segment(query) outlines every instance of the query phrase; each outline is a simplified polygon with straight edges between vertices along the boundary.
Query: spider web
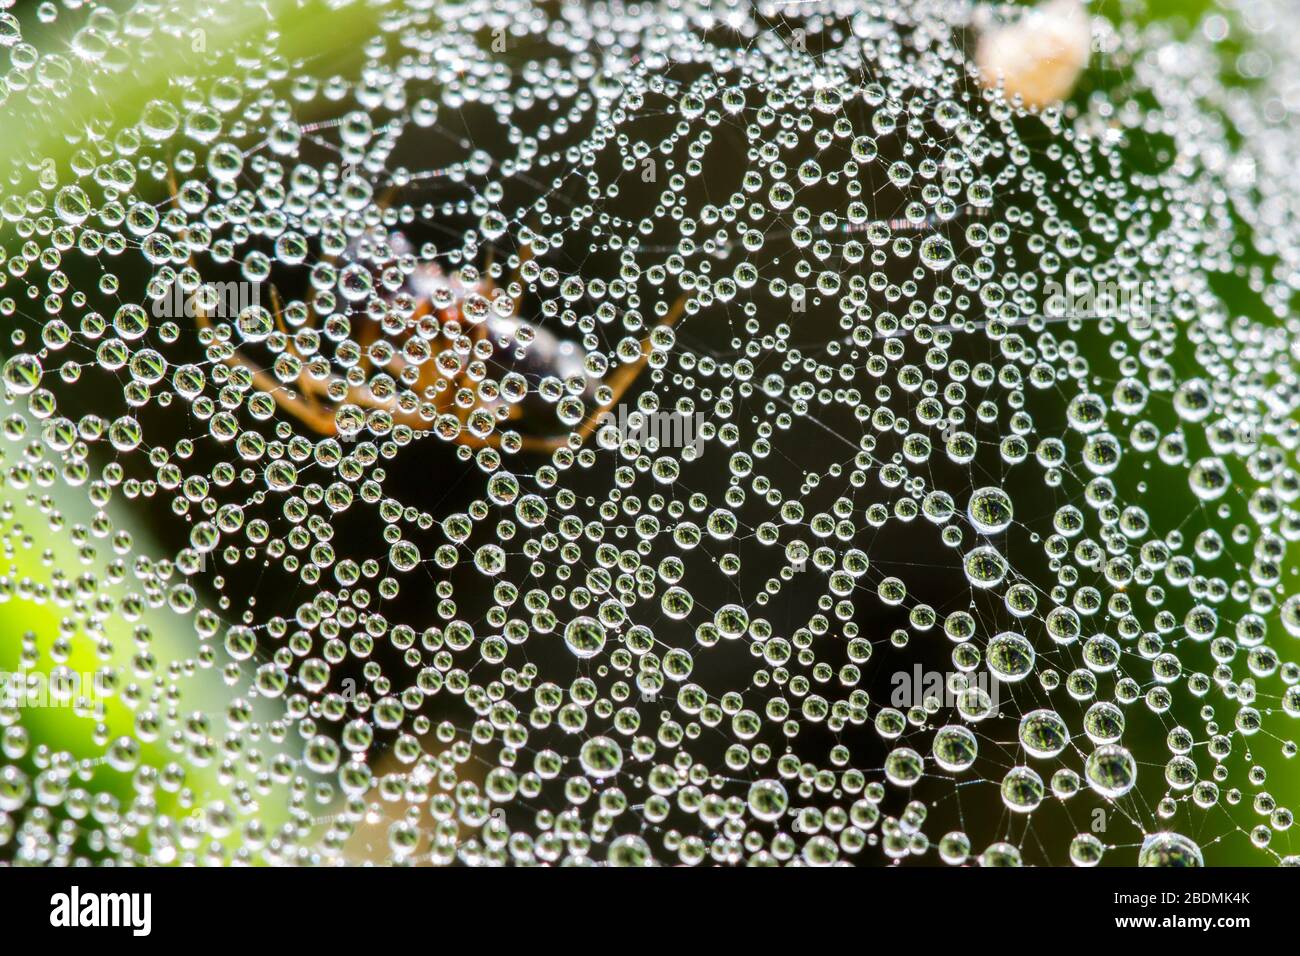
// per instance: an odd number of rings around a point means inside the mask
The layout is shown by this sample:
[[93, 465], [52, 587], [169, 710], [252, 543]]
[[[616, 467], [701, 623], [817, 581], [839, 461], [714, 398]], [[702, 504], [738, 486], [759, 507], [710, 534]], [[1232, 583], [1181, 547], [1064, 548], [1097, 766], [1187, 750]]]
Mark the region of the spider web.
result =
[[[71, 529], [74, 545], [110, 525], [107, 498], [175, 514], [147, 545], [119, 539], [120, 566], [76, 583], [64, 645], [101, 642], [109, 621], [169, 607], [194, 625], [198, 648], [162, 647], [147, 632], [113, 637], [118, 699], [87, 704], [97, 740], [93, 779], [136, 771], [160, 738], [188, 779], [172, 812], [214, 854], [292, 862], [917, 862], [1134, 863], [1147, 846], [1204, 855], [1254, 845], [1256, 861], [1291, 861], [1290, 813], [1269, 775], [1295, 752], [1286, 724], [1296, 711], [1294, 560], [1295, 328], [1290, 246], [1260, 228], [1294, 232], [1295, 197], [1273, 158], [1287, 127], [1269, 92], [1293, 84], [1289, 66], [1234, 89], [1181, 82], [1220, 55], [1217, 20], [1177, 42], [1161, 28], [1123, 29], [1073, 105], [1030, 114], [984, 89], [970, 67], [967, 11], [944, 4], [613, 7], [522, 3], [396, 8], [348, 54], [277, 59], [251, 44], [231, 60], [258, 65], [201, 93], [182, 69], [116, 145], [140, 172], [119, 187], [105, 161], [42, 184], [54, 216], [16, 209], [10, 273], [12, 441], [41, 440], [6, 478], [11, 487], [90, 484], [96, 514]], [[698, 429], [699, 445], [605, 427], [586, 443], [571, 433], [598, 408], [597, 387], [646, 361], [612, 407]], [[148, 317], [154, 302], [216, 282], [274, 287], [276, 296], [232, 315]], [[491, 290], [503, 312], [579, 351], [589, 371], [569, 376], [525, 333], [473, 333], [468, 290]], [[408, 291], [421, 276], [441, 290], [425, 373], [392, 357], [422, 333]], [[560, 438], [549, 457], [468, 439], [465, 422], [482, 408], [496, 431]], [[1048, 303], [1050, 276], [1126, 292], [1061, 314]], [[20, 819], [30, 776], [59, 777], [20, 757], [4, 772]], [[490, 392], [512, 371], [530, 386], [516, 418]], [[937, 763], [940, 740], [975, 743], [961, 771]], [[31, 640], [23, 658], [70, 661], [69, 647]], [[334, 432], [295, 412], [305, 400], [335, 417]], [[142, 787], [105, 829], [130, 831]], [[157, 863], [183, 855], [163, 833], [148, 848]], [[90, 851], [129, 857], [133, 851], [91, 832]], [[123, 241], [121, 264], [94, 248], [106, 233]]]

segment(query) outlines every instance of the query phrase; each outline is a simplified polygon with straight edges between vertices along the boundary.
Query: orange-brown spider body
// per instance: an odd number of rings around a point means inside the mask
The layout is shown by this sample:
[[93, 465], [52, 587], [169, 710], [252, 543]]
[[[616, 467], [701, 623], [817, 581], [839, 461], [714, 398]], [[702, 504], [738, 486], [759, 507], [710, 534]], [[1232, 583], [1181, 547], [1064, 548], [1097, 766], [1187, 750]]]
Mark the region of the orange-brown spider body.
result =
[[[593, 379], [584, 365], [583, 350], [545, 328], [517, 316], [518, 300], [472, 269], [462, 271], [473, 280], [448, 275], [435, 261], [419, 261], [402, 276], [382, 275], [384, 308], [346, 316], [348, 336], [358, 348], [345, 375], [317, 351], [320, 337], [312, 307], [297, 312], [307, 318], [302, 328], [290, 332], [278, 292], [271, 287], [271, 313], [256, 317], [265, 325], [272, 319], [283, 347], [268, 369], [238, 348], [227, 350], [223, 361], [250, 372], [254, 386], [272, 396], [280, 410], [320, 435], [351, 439], [367, 431], [383, 435], [399, 424], [418, 431], [434, 430], [446, 439], [471, 448], [504, 446], [509, 451], [547, 452], [565, 446], [580, 447], [644, 369], [649, 357], [649, 338], [644, 339], [635, 358], [624, 362], [602, 379]], [[388, 248], [367, 250], [373, 260], [415, 259], [410, 242], [400, 233], [372, 234], [353, 243], [344, 258], [353, 261], [338, 272], [340, 285], [353, 281], [363, 289], [376, 279], [367, 267], [356, 264], [362, 243], [385, 243]], [[540, 385], [550, 393], [560, 422], [542, 425], [537, 393]], [[659, 324], [670, 327], [683, 311], [684, 298], [679, 300]], [[199, 308], [195, 316], [202, 329], [214, 330], [211, 314]], [[507, 287], [518, 294], [521, 288], [517, 275]]]

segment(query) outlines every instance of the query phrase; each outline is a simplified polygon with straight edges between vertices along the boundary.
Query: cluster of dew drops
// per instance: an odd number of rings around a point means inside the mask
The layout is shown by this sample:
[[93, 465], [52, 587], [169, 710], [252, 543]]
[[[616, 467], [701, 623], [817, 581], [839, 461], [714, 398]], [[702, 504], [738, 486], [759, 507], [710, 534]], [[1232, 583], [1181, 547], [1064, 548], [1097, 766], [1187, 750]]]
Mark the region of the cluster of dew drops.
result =
[[[1226, 3], [1180, 30], [1097, 19], [1098, 51], [1070, 105], [1027, 111], [976, 76], [969, 51], [975, 7], [959, 3], [545, 4], [506, 0], [323, 7], [309, 26], [328, 47], [333, 16], [369, 25], [342, 71], [239, 3], [198, 5], [198, 22], [153, 3], [68, 2], [0, 13], [0, 108], [15, 139], [122, 77], [142, 82], [148, 102], [105, 108], [39, 156], [10, 143], [0, 207], [0, 312], [4, 315], [3, 609], [33, 608], [31, 632], [4, 636], [2, 667], [54, 674], [93, 666], [104, 694], [49, 711], [0, 705], [0, 856], [25, 862], [783, 864], [787, 863], [1198, 864], [1221, 844], [1267, 862], [1296, 863], [1286, 791], [1300, 706], [1299, 476], [1300, 200], [1293, 175], [1300, 76], [1282, 5]], [[622, 400], [635, 416], [676, 415], [698, 427], [698, 442], [582, 425], [641, 362]], [[1054, 316], [1045, 310], [1047, 280], [1124, 288], [1129, 309]], [[917, 661], [942, 661], [943, 688], [897, 706], [891, 692]], [[215, 309], [217, 276], [278, 291], [228, 316]], [[213, 316], [158, 311], [180, 289]], [[466, 113], [490, 117], [491, 137], [465, 131]]]

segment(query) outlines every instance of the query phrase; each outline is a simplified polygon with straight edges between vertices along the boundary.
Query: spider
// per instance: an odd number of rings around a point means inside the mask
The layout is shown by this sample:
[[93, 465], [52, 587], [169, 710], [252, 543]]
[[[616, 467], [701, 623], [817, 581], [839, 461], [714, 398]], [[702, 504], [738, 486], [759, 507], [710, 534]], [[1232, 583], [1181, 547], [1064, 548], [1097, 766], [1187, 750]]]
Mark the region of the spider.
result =
[[[684, 311], [687, 296], [680, 296], [649, 334], [620, 348], [621, 365], [598, 382], [593, 381], [578, 345], [516, 315], [518, 304], [490, 278], [491, 271], [463, 270], [469, 281], [448, 276], [435, 261], [418, 262], [383, 299], [389, 308], [362, 314], [354, 338], [360, 354], [349, 375], [339, 375], [311, 344], [319, 340], [318, 322], [310, 306], [292, 305], [301, 312], [296, 333], [286, 326], [284, 306], [274, 285], [270, 286], [271, 316], [286, 345], [268, 370], [236, 347], [223, 357], [228, 366], [245, 369], [257, 389], [270, 395], [280, 410], [320, 435], [351, 437], [362, 430], [370, 416], [384, 415], [417, 431], [434, 430], [465, 448], [506, 447], [508, 451], [550, 452], [565, 446], [580, 448], [644, 370], [649, 358], [652, 337], [673, 326]], [[554, 385], [586, 380], [581, 393], [559, 396], [556, 406], [567, 432], [541, 432], [528, 397], [544, 379]], [[414, 256], [414, 247], [403, 233], [379, 231], [353, 241], [344, 257], [355, 263], [363, 244], [381, 244], [384, 261]], [[507, 289], [516, 290], [532, 255], [526, 245]], [[350, 264], [341, 271], [341, 281], [363, 281], [370, 269]], [[195, 318], [200, 328], [216, 332], [206, 305], [196, 305]], [[179, 201], [175, 180], [170, 181], [173, 203]], [[517, 426], [521, 431], [500, 431], [501, 425]]]

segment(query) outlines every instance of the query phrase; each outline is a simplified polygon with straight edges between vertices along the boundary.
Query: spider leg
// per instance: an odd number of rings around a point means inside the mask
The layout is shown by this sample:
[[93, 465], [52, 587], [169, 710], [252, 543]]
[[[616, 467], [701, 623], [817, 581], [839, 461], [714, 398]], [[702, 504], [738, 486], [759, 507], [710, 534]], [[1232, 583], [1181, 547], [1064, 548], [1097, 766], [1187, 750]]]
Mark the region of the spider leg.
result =
[[289, 335], [288, 331], [283, 319], [283, 304], [275, 284], [270, 283], [270, 294], [274, 318], [278, 329], [282, 334]]
[[331, 437], [337, 435], [337, 425], [333, 413], [317, 402], [287, 392], [284, 386], [264, 370], [250, 367], [255, 387], [271, 395], [278, 407], [297, 418], [317, 433]]
[[[302, 421], [318, 433], [331, 436], [337, 434], [337, 427], [334, 416], [328, 409], [311, 400], [290, 394], [283, 384], [267, 371], [244, 357], [240, 351], [236, 350], [223, 361], [232, 369], [242, 368], [248, 371], [256, 388], [271, 395], [278, 407]], [[273, 284], [270, 290], [276, 323], [282, 332], [286, 332], [282, 316], [282, 304], [277, 290]], [[198, 327], [209, 330], [213, 328], [211, 318], [201, 303], [196, 302], [195, 317]], [[173, 205], [178, 203], [178, 188], [173, 170], [168, 171], [168, 186]], [[189, 265], [197, 270], [192, 252], [188, 258]]]
[[[308, 378], [304, 380], [307, 385], [302, 396], [295, 395], [286, 390], [286, 386], [269, 372], [249, 360], [237, 350], [224, 361], [232, 368], [243, 368], [250, 373], [254, 386], [259, 390], [272, 396], [278, 407], [302, 421], [315, 431], [331, 437], [338, 432], [334, 416], [330, 410], [304, 395], [312, 390], [316, 383]], [[281, 312], [278, 293], [272, 285], [271, 292], [277, 322], [281, 321]], [[200, 306], [196, 311], [196, 318], [201, 317], [200, 321], [210, 327], [210, 321]]]
[[[641, 357], [637, 360], [621, 366], [604, 382], [613, 392], [609, 401], [596, 407], [580, 425], [576, 431], [581, 443], [585, 442], [596, 429], [604, 415], [617, 404], [627, 390], [640, 375], [648, 362], [650, 351], [650, 343], [648, 335], [641, 343]], [[664, 318], [656, 327], [672, 327], [680, 318], [684, 311], [687, 299], [686, 295], [681, 295]]]

